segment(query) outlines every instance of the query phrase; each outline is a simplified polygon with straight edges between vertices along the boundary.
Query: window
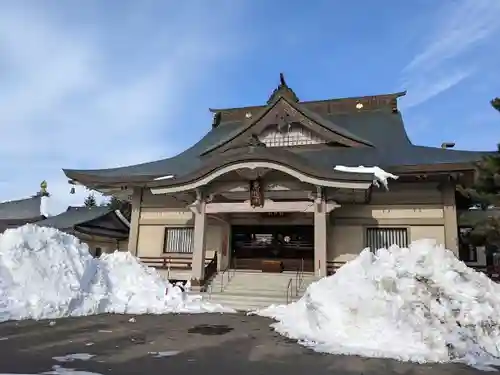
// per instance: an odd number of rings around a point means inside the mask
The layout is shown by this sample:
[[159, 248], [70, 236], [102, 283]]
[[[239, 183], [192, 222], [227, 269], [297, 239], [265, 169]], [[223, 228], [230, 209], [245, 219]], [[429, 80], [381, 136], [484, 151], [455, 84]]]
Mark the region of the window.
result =
[[194, 227], [166, 227], [165, 230], [164, 249], [164, 253], [193, 253], [194, 231]]
[[326, 143], [324, 140], [309, 130], [295, 124], [287, 126], [289, 127], [283, 131], [270, 127], [263, 132], [259, 137], [259, 140], [264, 143], [268, 147], [281, 147], [305, 145], [309, 145], [322, 144]]
[[407, 228], [367, 228], [366, 233], [365, 246], [370, 247], [372, 251], [382, 248], [387, 248], [394, 244], [400, 247], [408, 247], [408, 232]]

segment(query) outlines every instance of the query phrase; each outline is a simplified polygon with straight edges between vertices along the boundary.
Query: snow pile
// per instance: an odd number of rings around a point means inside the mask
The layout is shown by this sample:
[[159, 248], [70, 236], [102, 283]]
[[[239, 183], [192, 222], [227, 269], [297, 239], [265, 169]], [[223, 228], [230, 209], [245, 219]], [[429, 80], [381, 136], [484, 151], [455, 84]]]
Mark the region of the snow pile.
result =
[[388, 179], [390, 178], [395, 180], [399, 177], [390, 173], [378, 167], [366, 167], [362, 166], [354, 167], [350, 167], [338, 165], [334, 167], [335, 170], [343, 172], [358, 173], [366, 173], [373, 174], [375, 178], [373, 184], [378, 187], [380, 182], [388, 190]]
[[119, 252], [104, 255], [100, 258], [94, 258], [90, 255], [88, 247], [76, 238], [52, 228], [39, 227], [34, 225], [26, 225], [19, 228], [8, 230], [0, 235], [0, 321], [27, 319], [48, 319], [69, 316], [79, 316], [103, 313], [120, 313], [137, 314], [150, 313], [157, 314], [173, 312], [229, 312], [233, 310], [202, 301], [201, 296], [190, 296], [179, 287], [170, 284], [161, 278], [154, 269], [145, 266], [128, 252]]
[[453, 253], [436, 244], [434, 240], [421, 240], [412, 243], [409, 248], [392, 247], [378, 250], [375, 255], [367, 248], [355, 259], [339, 269], [336, 275], [324, 278], [309, 286], [303, 298], [289, 305], [273, 306], [254, 313], [279, 320], [272, 325], [279, 333], [295, 339], [317, 351], [340, 354], [352, 354], [370, 357], [382, 357], [415, 362], [441, 362], [458, 361], [477, 366], [491, 364], [500, 365], [500, 286], [481, 273], [476, 272], [457, 259]]

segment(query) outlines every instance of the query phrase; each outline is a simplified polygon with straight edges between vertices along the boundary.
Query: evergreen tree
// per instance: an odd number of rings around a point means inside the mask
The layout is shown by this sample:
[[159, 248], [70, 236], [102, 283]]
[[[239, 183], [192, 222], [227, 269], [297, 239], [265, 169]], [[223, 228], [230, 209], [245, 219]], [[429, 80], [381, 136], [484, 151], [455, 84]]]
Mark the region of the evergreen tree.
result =
[[[461, 188], [459, 191], [469, 199], [471, 204], [481, 208], [483, 211], [491, 207], [500, 207], [500, 143], [497, 147], [497, 152], [491, 155], [486, 156], [476, 164], [476, 179], [472, 187], [467, 189]], [[474, 244], [479, 245], [491, 244], [500, 245], [500, 220], [495, 217], [488, 217], [485, 214], [485, 219], [478, 222], [474, 227], [471, 233], [471, 240]], [[491, 106], [500, 112], [500, 98], [496, 98], [491, 101]]]
[[494, 108], [498, 111], [500, 111], [500, 98], [498, 97], [496, 98], [492, 100], [491, 99], [491, 104], [493, 107]]
[[107, 204], [109, 208], [114, 210], [118, 210], [128, 219], [126, 220], [130, 220], [131, 216], [131, 206], [130, 202], [123, 200], [121, 200], [114, 196], [113, 195]]
[[95, 197], [93, 193], [91, 193], [85, 198], [84, 203], [84, 205], [87, 207], [95, 207], [97, 206], [97, 202]]

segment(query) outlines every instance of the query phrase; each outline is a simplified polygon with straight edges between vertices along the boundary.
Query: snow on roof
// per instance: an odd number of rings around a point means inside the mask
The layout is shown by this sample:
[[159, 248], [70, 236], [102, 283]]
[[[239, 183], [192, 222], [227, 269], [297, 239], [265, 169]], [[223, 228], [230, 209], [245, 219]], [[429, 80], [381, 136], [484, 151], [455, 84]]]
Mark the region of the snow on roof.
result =
[[366, 167], [362, 166], [354, 167], [350, 167], [338, 165], [333, 168], [339, 171], [345, 172], [358, 173], [364, 173], [373, 174], [375, 178], [374, 185], [379, 186], [380, 183], [388, 190], [388, 178], [396, 180], [399, 177], [375, 166], [373, 167]]

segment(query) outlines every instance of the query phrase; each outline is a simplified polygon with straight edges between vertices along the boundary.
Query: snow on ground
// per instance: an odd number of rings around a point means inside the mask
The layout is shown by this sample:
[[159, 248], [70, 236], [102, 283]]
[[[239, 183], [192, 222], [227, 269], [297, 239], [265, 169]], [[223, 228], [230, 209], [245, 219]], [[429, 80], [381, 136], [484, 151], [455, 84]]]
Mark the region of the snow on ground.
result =
[[152, 268], [148, 268], [128, 252], [118, 252], [104, 255], [100, 258], [93, 258], [90, 254], [87, 246], [73, 236], [51, 228], [45, 228], [32, 225], [26, 225], [19, 228], [8, 230], [0, 235], [0, 321], [28, 319], [50, 319], [69, 316], [82, 316], [102, 313], [153, 314], [172, 313], [233, 312], [233, 310], [203, 301], [201, 296], [192, 296], [166, 281]]
[[86, 361], [91, 359], [91, 358], [95, 357], [95, 355], [86, 353], [76, 353], [72, 354], [69, 354], [62, 356], [53, 357], [52, 359], [58, 362], [72, 362], [76, 360]]
[[51, 371], [49, 371], [37, 374], [0, 374], [1, 375], [100, 375], [102, 374], [85, 371], [81, 371], [67, 368], [60, 367], [62, 366], [53, 366]]
[[334, 276], [326, 277], [311, 285], [300, 300], [289, 305], [273, 306], [254, 313], [276, 319], [273, 328], [281, 334], [294, 339], [316, 351], [339, 354], [351, 354], [369, 357], [381, 357], [416, 362], [464, 362], [478, 368], [487, 369], [486, 365], [500, 365], [500, 285], [493, 282], [486, 276], [471, 269], [457, 259], [453, 253], [436, 244], [434, 240], [421, 240], [412, 243], [409, 248], [392, 247], [378, 250], [375, 255], [367, 248], [355, 259], [340, 268]]

